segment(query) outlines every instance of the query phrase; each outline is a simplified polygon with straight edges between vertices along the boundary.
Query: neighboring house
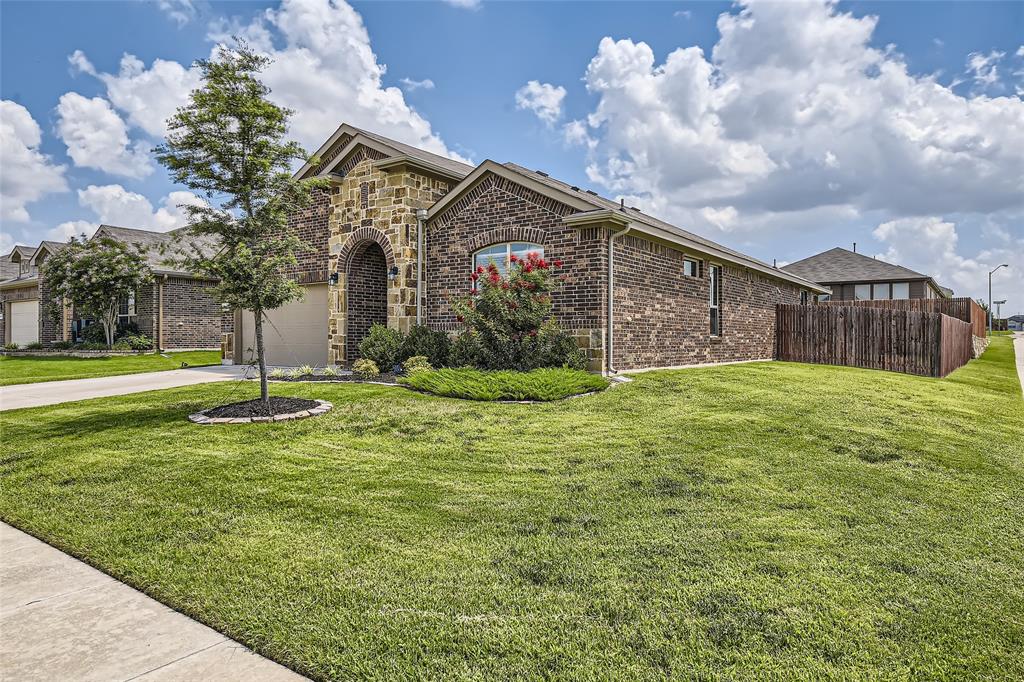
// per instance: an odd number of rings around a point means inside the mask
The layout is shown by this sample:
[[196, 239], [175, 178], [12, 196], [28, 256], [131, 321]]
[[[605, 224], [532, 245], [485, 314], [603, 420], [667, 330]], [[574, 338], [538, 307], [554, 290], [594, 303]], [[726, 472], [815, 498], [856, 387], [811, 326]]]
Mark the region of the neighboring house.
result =
[[22, 345], [39, 340], [39, 306], [37, 268], [33, 263], [32, 256], [36, 247], [18, 245], [2, 258], [4, 277], [0, 284], [0, 343], [14, 342]]
[[1014, 331], [1024, 331], [1024, 315], [1015, 315], [1008, 318], [1007, 322], [1007, 326], [1009, 330]]
[[[374, 322], [405, 331], [418, 321], [438, 330], [455, 331], [459, 326], [448, 301], [468, 292], [472, 268], [493, 258], [504, 269], [510, 254], [541, 253], [550, 261], [561, 259], [569, 281], [554, 295], [554, 313], [589, 355], [591, 369], [607, 371], [773, 357], [776, 303], [795, 303], [828, 290], [819, 285], [583, 189], [516, 165], [485, 161], [476, 168], [343, 124], [317, 152], [320, 164], [299, 169], [297, 177], [322, 176], [331, 180], [330, 189], [319, 192], [313, 205], [289, 223], [311, 247], [292, 274], [304, 287], [304, 299], [270, 312], [265, 338], [270, 364], [343, 364], [358, 357], [358, 345]], [[236, 360], [248, 362], [254, 345], [252, 316], [240, 313], [236, 319]]]
[[837, 247], [782, 267], [786, 272], [815, 282], [831, 290], [831, 294], [819, 297], [820, 300], [862, 300], [952, 298], [953, 291], [938, 284], [931, 276], [919, 273], [906, 268], [841, 248]]
[[[119, 320], [121, 324], [135, 323], [141, 333], [151, 337], [160, 349], [207, 349], [220, 348], [222, 332], [232, 332], [234, 316], [213, 299], [209, 291], [212, 282], [189, 274], [170, 264], [162, 249], [166, 247], [175, 248], [173, 241], [179, 230], [166, 233], [102, 225], [92, 238], [106, 236], [143, 250], [155, 281], [121, 302]], [[46, 258], [64, 247], [64, 243], [45, 241], [30, 252], [29, 267], [21, 277], [0, 283], [0, 299], [4, 313], [3, 338], [22, 345], [37, 341], [47, 344], [64, 340], [78, 340], [84, 327], [93, 321], [80, 319], [71, 307], [65, 307], [57, 319], [50, 311], [60, 303], [54, 300], [39, 269]]]

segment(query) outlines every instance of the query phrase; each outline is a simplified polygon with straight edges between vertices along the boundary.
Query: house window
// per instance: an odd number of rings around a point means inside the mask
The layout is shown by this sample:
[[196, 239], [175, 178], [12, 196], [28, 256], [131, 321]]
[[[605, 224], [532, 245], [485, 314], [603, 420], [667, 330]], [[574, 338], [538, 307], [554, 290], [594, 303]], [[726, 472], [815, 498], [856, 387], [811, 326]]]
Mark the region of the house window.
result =
[[817, 301], [820, 302], [826, 302], [830, 300], [831, 298], [830, 294], [819, 294], [817, 297]]
[[873, 299], [878, 300], [888, 300], [890, 297], [890, 284], [888, 283], [873, 284]]
[[871, 284], [856, 284], [854, 291], [854, 300], [871, 300]]
[[545, 256], [543, 246], [534, 243], [520, 242], [509, 242], [511, 243], [495, 244], [476, 252], [473, 257], [473, 268], [487, 267], [492, 261], [503, 276], [507, 273], [511, 255], [525, 259], [529, 253], [535, 253], [541, 257]]
[[909, 282], [898, 282], [892, 284], [892, 298], [902, 300], [909, 299]]
[[133, 292], [122, 298], [119, 303], [118, 320], [117, 322], [119, 327], [124, 327], [136, 321], [136, 306], [135, 293]]
[[801, 290], [800, 295], [800, 304], [803, 305], [807, 305], [808, 301], [808, 292], [805, 290]]
[[699, 261], [688, 259], [683, 259], [683, 275], [690, 277], [699, 277], [700, 273]]
[[717, 265], [711, 265], [708, 267], [709, 275], [709, 298], [710, 320], [710, 332], [711, 336], [720, 336], [722, 332], [721, 299], [721, 266]]

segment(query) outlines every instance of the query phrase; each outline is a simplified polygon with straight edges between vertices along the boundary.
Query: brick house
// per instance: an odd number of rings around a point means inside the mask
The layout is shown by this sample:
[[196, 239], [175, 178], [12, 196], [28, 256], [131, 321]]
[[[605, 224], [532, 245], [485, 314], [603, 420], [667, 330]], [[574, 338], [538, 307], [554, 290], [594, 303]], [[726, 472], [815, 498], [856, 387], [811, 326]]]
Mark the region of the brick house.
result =
[[[212, 282], [182, 271], [167, 262], [160, 248], [172, 244], [178, 230], [165, 233], [102, 225], [92, 238], [109, 237], [143, 250], [155, 280], [121, 303], [119, 324], [136, 324], [140, 332], [153, 339], [159, 349], [220, 349], [221, 333], [233, 331], [234, 314], [224, 311], [208, 292]], [[81, 319], [70, 306], [65, 306], [57, 319], [50, 311], [61, 303], [53, 300], [40, 267], [45, 259], [66, 245], [60, 242], [44, 241], [36, 247], [17, 247], [7, 256], [19, 262], [19, 276], [0, 282], [0, 305], [3, 311], [2, 338], [23, 345], [37, 341], [45, 345], [60, 341], [79, 340], [82, 329], [92, 321]]]
[[[458, 326], [448, 300], [467, 291], [473, 266], [492, 259], [504, 268], [510, 254], [539, 251], [549, 260], [562, 259], [570, 280], [554, 295], [554, 315], [588, 353], [591, 370], [612, 371], [773, 357], [776, 303], [796, 303], [828, 290], [819, 285], [583, 189], [516, 165], [485, 161], [476, 168], [343, 124], [318, 151], [319, 165], [300, 168], [297, 177], [323, 176], [332, 181], [309, 209], [291, 219], [290, 226], [312, 247], [292, 274], [305, 288], [304, 300], [271, 312], [266, 342], [270, 364], [346, 364], [357, 358], [358, 344], [375, 321], [405, 331], [418, 322], [439, 330], [454, 331]], [[247, 362], [251, 357], [253, 321], [242, 312], [236, 316], [236, 361]]]
[[829, 289], [831, 293], [821, 296], [820, 300], [884, 300], [952, 298], [953, 291], [938, 284], [931, 276], [845, 249], [837, 247], [781, 267], [785, 271], [815, 282]]

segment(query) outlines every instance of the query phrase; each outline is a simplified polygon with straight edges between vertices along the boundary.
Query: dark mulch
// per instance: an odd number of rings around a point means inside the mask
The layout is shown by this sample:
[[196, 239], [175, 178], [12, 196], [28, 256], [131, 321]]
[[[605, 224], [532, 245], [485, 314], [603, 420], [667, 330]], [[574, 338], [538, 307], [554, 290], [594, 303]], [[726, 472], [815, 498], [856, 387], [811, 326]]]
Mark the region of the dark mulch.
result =
[[261, 416], [272, 416], [282, 414], [288, 414], [310, 409], [318, 406], [318, 402], [314, 400], [288, 397], [270, 397], [270, 404], [271, 412], [267, 413], [261, 400], [249, 400], [216, 407], [204, 412], [207, 416], [215, 418], [254, 417]]
[[358, 378], [352, 375], [327, 376], [323, 375], [308, 375], [300, 377], [275, 377], [270, 379], [271, 381], [292, 382], [362, 382], [369, 381], [392, 384], [397, 383], [395, 374], [389, 373], [382, 373], [376, 377], [369, 379]]

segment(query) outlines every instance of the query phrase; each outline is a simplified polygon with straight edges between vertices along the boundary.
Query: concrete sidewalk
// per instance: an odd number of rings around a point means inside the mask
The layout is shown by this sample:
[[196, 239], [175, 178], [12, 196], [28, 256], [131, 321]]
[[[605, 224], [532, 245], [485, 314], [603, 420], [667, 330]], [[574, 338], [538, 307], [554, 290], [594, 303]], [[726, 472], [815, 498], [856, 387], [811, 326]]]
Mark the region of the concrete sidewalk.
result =
[[296, 682], [306, 679], [162, 604], [46, 544], [6, 524], [0, 523], [0, 680], [34, 680], [202, 680], [270, 682]]
[[1022, 391], [1024, 391], [1024, 332], [1015, 332], [1013, 338], [1018, 376], [1022, 387]]
[[56, 404], [87, 399], [119, 395], [241, 378], [246, 370], [246, 366], [210, 366], [182, 369], [83, 379], [25, 384], [0, 387], [0, 411]]

